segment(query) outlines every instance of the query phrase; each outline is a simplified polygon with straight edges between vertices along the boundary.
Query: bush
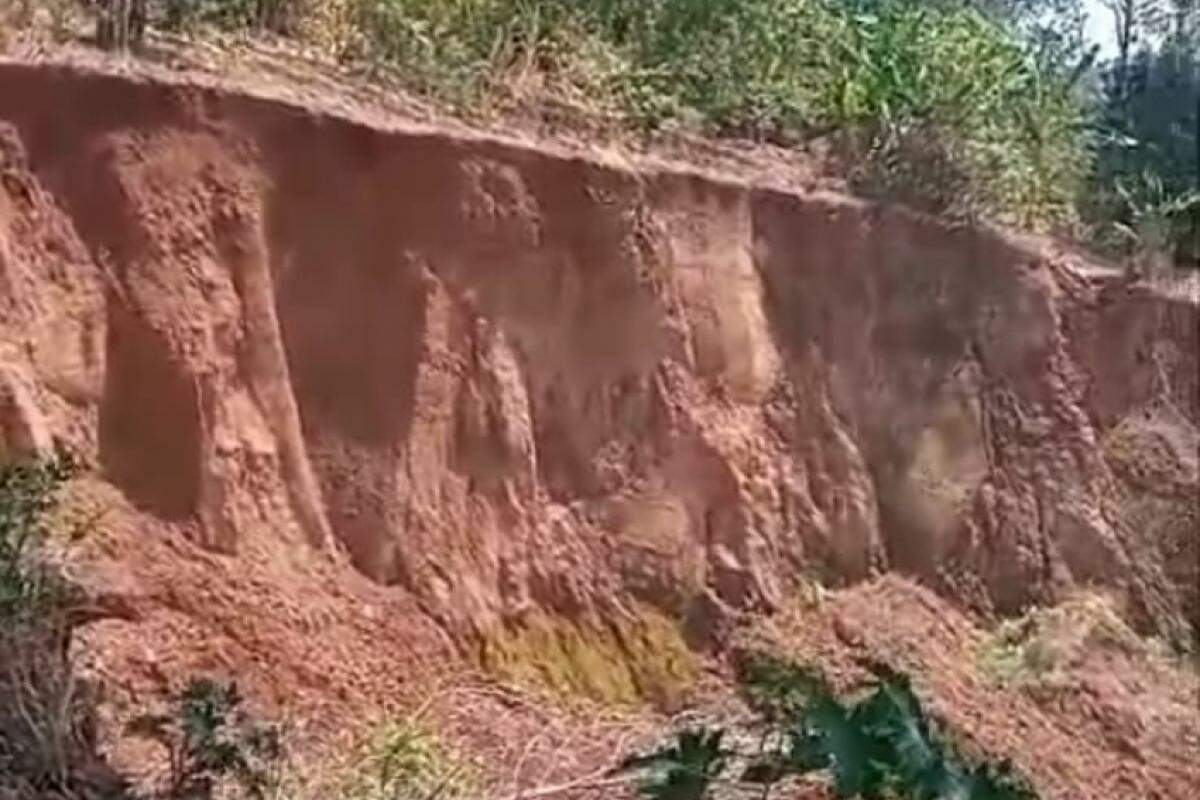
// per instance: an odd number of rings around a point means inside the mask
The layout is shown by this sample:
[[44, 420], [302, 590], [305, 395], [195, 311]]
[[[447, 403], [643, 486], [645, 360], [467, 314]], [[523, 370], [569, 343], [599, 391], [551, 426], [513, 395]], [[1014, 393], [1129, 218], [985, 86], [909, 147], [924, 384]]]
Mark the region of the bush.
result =
[[55, 41], [67, 40], [72, 34], [74, 26], [78, 23], [81, 10], [76, 0], [0, 0], [0, 49], [7, 47], [11, 38], [18, 32], [32, 34], [35, 39], [48, 38]]
[[249, 799], [262, 800], [278, 781], [277, 769], [283, 756], [279, 731], [275, 726], [255, 721], [246, 711], [243, 699], [235, 683], [221, 683], [206, 679], [193, 679], [172, 701], [169, 713], [141, 715], [131, 723], [130, 732], [150, 738], [162, 745], [168, 753], [169, 774], [165, 796], [174, 800], [200, 800], [213, 797], [220, 787], [232, 780]]
[[39, 617], [62, 606], [68, 587], [56, 570], [41, 558], [41, 549], [48, 537], [47, 518], [57, 504], [59, 490], [75, 471], [70, 456], [60, 455], [51, 459], [11, 464], [0, 468], [0, 619], [9, 622]]
[[1174, 29], [1158, 46], [1135, 45], [1125, 59], [1117, 57], [1102, 70], [1101, 122], [1104, 135], [1100, 138], [1095, 167], [1085, 199], [1085, 212], [1095, 226], [1095, 243], [1110, 254], [1128, 258], [1145, 273], [1172, 266], [1200, 267], [1200, 175], [1197, 171], [1197, 138], [1200, 134], [1196, 102], [1200, 89], [1200, 5], [1180, 3]]
[[60, 488], [75, 470], [71, 459], [63, 454], [53, 458], [12, 464], [0, 468], [0, 787], [38, 797], [52, 791], [70, 791], [83, 769], [94, 765], [93, 693], [74, 673], [68, 652], [72, 627], [71, 612], [78, 593], [46, 555], [47, 521], [57, 502]]
[[980, 668], [996, 685], [1024, 689], [1036, 695], [1050, 696], [1077, 685], [1080, 679], [1076, 672], [1092, 653], [1103, 651], [1122, 654], [1132, 658], [1146, 658], [1166, 647], [1152, 640], [1143, 640], [1125, 622], [1119, 609], [1111, 599], [1099, 594], [1080, 592], [1069, 597], [1058, 605], [1045, 608], [1033, 608], [1020, 617], [1003, 621], [981, 644], [978, 654]]
[[725, 746], [723, 730], [701, 729], [681, 732], [675, 742], [651, 754], [627, 759], [624, 768], [641, 773], [640, 791], [643, 796], [663, 800], [701, 800], [712, 797], [718, 783], [759, 788], [758, 796], [768, 798], [773, 788], [791, 778], [823, 772], [832, 781], [835, 797], [874, 800], [891, 797], [919, 800], [1034, 800], [1033, 791], [1006, 764], [970, 763], [951, 745], [926, 713], [906, 676], [881, 666], [874, 666], [875, 684], [868, 694], [848, 703], [838, 698], [816, 673], [773, 658], [758, 656], [747, 662], [741, 676], [750, 705], [758, 712], [761, 722], [756, 747], [741, 751]]

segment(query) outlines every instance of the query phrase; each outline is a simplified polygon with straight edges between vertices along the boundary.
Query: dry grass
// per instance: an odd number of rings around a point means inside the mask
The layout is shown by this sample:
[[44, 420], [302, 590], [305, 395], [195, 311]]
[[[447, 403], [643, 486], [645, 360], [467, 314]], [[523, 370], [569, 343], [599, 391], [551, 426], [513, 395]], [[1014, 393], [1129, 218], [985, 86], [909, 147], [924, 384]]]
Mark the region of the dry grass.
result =
[[[7, 775], [19, 785], [24, 784], [30, 787], [69, 786], [82, 749], [87, 748], [90, 698], [79, 682], [64, 650], [63, 624], [42, 618], [35, 621], [6, 621], [0, 636], [0, 775]], [[6, 782], [0, 778], [0, 788]]]
[[982, 672], [999, 685], [1050, 693], [1072, 687], [1077, 679], [1077, 671], [1091, 654], [1100, 651], [1109, 651], [1136, 658], [1150, 657], [1161, 649], [1156, 643], [1141, 638], [1129, 627], [1115, 602], [1104, 594], [1080, 591], [1054, 607], [1033, 609], [1019, 618], [1004, 621], [983, 642], [978, 652], [979, 664]]
[[538, 689], [547, 689], [560, 696], [585, 698], [607, 704], [634, 705], [649, 701], [665, 706], [676, 704], [697, 673], [697, 664], [676, 623], [653, 609], [641, 608], [629, 619], [603, 620], [596, 617], [577, 621], [546, 615], [535, 615], [518, 628], [496, 630], [484, 638], [479, 658], [484, 669], [501, 681]]
[[423, 800], [434, 795], [449, 800], [466, 800], [478, 797], [480, 778], [472, 762], [443, 740], [436, 730], [418, 715], [393, 719], [386, 719], [369, 726], [344, 752], [335, 754], [329, 761], [307, 769], [295, 768], [283, 781], [276, 794], [294, 800], [305, 798], [341, 797], [345, 800]]
[[444, 800], [532, 800], [555, 787], [554, 798], [617, 800], [621, 782], [607, 776], [623, 757], [657, 742], [667, 720], [654, 714], [612, 708], [580, 700], [565, 709], [554, 697], [499, 683], [485, 676], [460, 674], [431, 689], [423, 705], [363, 721], [359, 729], [294, 763], [274, 796], [278, 800], [324, 800], [333, 796], [350, 800], [425, 800], [432, 795]]

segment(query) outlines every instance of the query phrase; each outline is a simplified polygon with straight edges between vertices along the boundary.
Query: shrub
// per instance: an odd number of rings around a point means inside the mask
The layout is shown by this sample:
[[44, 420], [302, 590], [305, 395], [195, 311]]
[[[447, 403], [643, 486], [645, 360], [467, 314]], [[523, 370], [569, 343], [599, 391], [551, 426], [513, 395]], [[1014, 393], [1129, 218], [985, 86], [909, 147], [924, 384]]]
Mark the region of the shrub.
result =
[[[1114, 190], [1120, 202], [1113, 226], [1116, 233], [1125, 239], [1134, 267], [1143, 277], [1152, 278], [1168, 277], [1178, 249], [1182, 248], [1193, 224], [1192, 217], [1200, 208], [1200, 191], [1179, 189], [1172, 193], [1159, 175], [1149, 170], [1131, 179], [1115, 179]], [[1178, 260], [1183, 260], [1182, 249]]]
[[[77, 676], [70, 654], [71, 634], [84, 609], [82, 591], [68, 579], [49, 551], [50, 528], [65, 483], [76, 473], [76, 461], [64, 452], [53, 457], [13, 463], [0, 467], [0, 793], [15, 792], [15, 797], [81, 796], [80, 787], [86, 785], [89, 796], [124, 797], [124, 783], [97, 756], [95, 705], [98, 698], [94, 686]], [[265, 797], [281, 754], [277, 729], [251, 720], [235, 685], [196, 680], [174, 699], [172, 713], [139, 717], [133, 730], [158, 740], [169, 750], [171, 771], [168, 798], [210, 798], [220, 782], [230, 778], [251, 798]]]
[[996, 685], [1022, 688], [1036, 693], [1050, 693], [1069, 688], [1078, 680], [1073, 673], [1093, 651], [1109, 651], [1137, 658], [1147, 657], [1163, 647], [1139, 637], [1126, 623], [1116, 605], [1106, 596], [1081, 591], [1056, 606], [1032, 609], [1020, 617], [1003, 621], [981, 645], [978, 654], [980, 668]]
[[13, 463], [0, 468], [0, 619], [8, 621], [38, 617], [61, 606], [68, 590], [67, 584], [54, 568], [41, 558], [41, 549], [49, 534], [47, 520], [58, 502], [59, 490], [75, 471], [75, 465], [69, 456], [62, 454], [50, 459]]
[[724, 732], [720, 730], [687, 730], [678, 734], [675, 742], [650, 755], [631, 757], [624, 762], [624, 768], [644, 772], [638, 788], [642, 795], [657, 800], [685, 800], [705, 797], [709, 789], [724, 771], [730, 752], [722, 747]]
[[514, 74], [538, 76], [541, 85], [599, 108], [620, 110], [631, 125], [643, 129], [695, 119], [708, 131], [794, 142], [835, 132], [848, 164], [862, 164], [852, 176], [860, 189], [945, 212], [988, 216], [1037, 228], [1071, 221], [1074, 197], [1089, 164], [1084, 118], [1070, 79], [1042, 67], [1018, 33], [966, 4], [917, 2], [910, 0], [616, 0], [348, 0], [365, 55], [401, 68], [414, 88], [476, 107], [512, 86]]
[[[1084, 200], [1085, 211], [1094, 224], [1096, 243], [1109, 254], [1129, 257], [1138, 267], [1157, 260], [1157, 267], [1200, 266], [1200, 205], [1197, 201], [1197, 139], [1200, 129], [1196, 116], [1196, 98], [1200, 89], [1200, 5], [1181, 1], [1159, 44], [1142, 34], [1133, 36], [1129, 49], [1101, 69], [1100, 123], [1104, 134], [1100, 139], [1094, 172]], [[1135, 27], [1145, 26], [1149, 19], [1134, 19]], [[1148, 3], [1142, 12], [1153, 10]]]
[[885, 667], [874, 666], [875, 682], [870, 692], [854, 701], [843, 701], [813, 672], [773, 658], [758, 656], [747, 662], [741, 676], [750, 705], [759, 713], [762, 725], [757, 747], [741, 751], [723, 746], [723, 731], [702, 728], [679, 733], [676, 742], [648, 755], [629, 758], [623, 767], [641, 773], [640, 794], [662, 800], [701, 800], [712, 797], [719, 782], [760, 788], [759, 797], [767, 798], [774, 787], [787, 779], [821, 772], [830, 777], [837, 798], [911, 798], [915, 800], [1032, 800], [1034, 793], [1006, 764], [972, 763], [954, 748], [925, 712], [907, 677]]
[[257, 800], [267, 797], [267, 791], [279, 780], [275, 772], [282, 758], [282, 747], [278, 727], [254, 720], [246, 711], [243, 698], [235, 683], [221, 683], [206, 679], [193, 679], [171, 702], [172, 708], [168, 713], [139, 715], [130, 725], [129, 732], [155, 740], [167, 750], [169, 771], [166, 797], [193, 800], [212, 797], [222, 784], [232, 781], [250, 798]]
[[74, 464], [67, 455], [9, 464], [0, 468], [0, 789], [13, 788], [41, 797], [41, 793], [71, 790], [78, 768], [93, 764], [94, 733], [91, 689], [74, 674], [68, 651], [72, 626], [71, 611], [78, 594], [45, 552], [49, 518], [57, 503], [61, 487], [74, 471]]
[[53, 40], [60, 41], [68, 39], [79, 20], [80, 9], [76, 0], [0, 0], [0, 48], [8, 47], [10, 37], [19, 31], [32, 34], [36, 38], [48, 37]]

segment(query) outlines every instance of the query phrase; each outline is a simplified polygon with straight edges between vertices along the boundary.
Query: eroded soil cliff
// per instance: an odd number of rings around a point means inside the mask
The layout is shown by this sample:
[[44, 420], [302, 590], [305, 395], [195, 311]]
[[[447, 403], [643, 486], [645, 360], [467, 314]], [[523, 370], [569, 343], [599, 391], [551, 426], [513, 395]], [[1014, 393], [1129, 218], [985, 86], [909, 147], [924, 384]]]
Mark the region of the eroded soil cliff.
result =
[[621, 645], [673, 624], [693, 647], [720, 646], [724, 625], [742, 613], [778, 608], [801, 578], [848, 585], [889, 569], [911, 575], [967, 608], [1010, 615], [1085, 583], [1113, 591], [1142, 630], [1183, 644], [1197, 626], [1197, 371], [1200, 308], [1194, 300], [1097, 273], [1060, 251], [828, 194], [793, 194], [680, 170], [622, 168], [508, 141], [368, 125], [250, 96], [58, 68], [0, 65], [0, 443], [11, 452], [71, 443], [97, 465], [88, 503], [122, 510], [91, 545], [97, 583], [141, 609], [138, 622], [113, 622], [96, 637], [128, 676], [188, 665], [256, 664], [283, 684], [352, 693], [390, 668], [446, 652], [503, 654], [514, 630], [548, 620], [629, 620]]

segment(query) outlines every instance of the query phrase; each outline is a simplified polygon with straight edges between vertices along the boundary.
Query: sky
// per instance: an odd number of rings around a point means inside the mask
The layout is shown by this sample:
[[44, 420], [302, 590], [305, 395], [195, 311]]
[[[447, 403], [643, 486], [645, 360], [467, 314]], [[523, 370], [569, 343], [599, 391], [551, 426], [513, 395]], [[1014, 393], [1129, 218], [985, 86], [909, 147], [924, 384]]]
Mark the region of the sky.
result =
[[1083, 0], [1088, 16], [1086, 29], [1086, 34], [1092, 42], [1101, 46], [1101, 57], [1114, 55], [1116, 49], [1115, 30], [1111, 13], [1105, 4], [1104, 0]]

